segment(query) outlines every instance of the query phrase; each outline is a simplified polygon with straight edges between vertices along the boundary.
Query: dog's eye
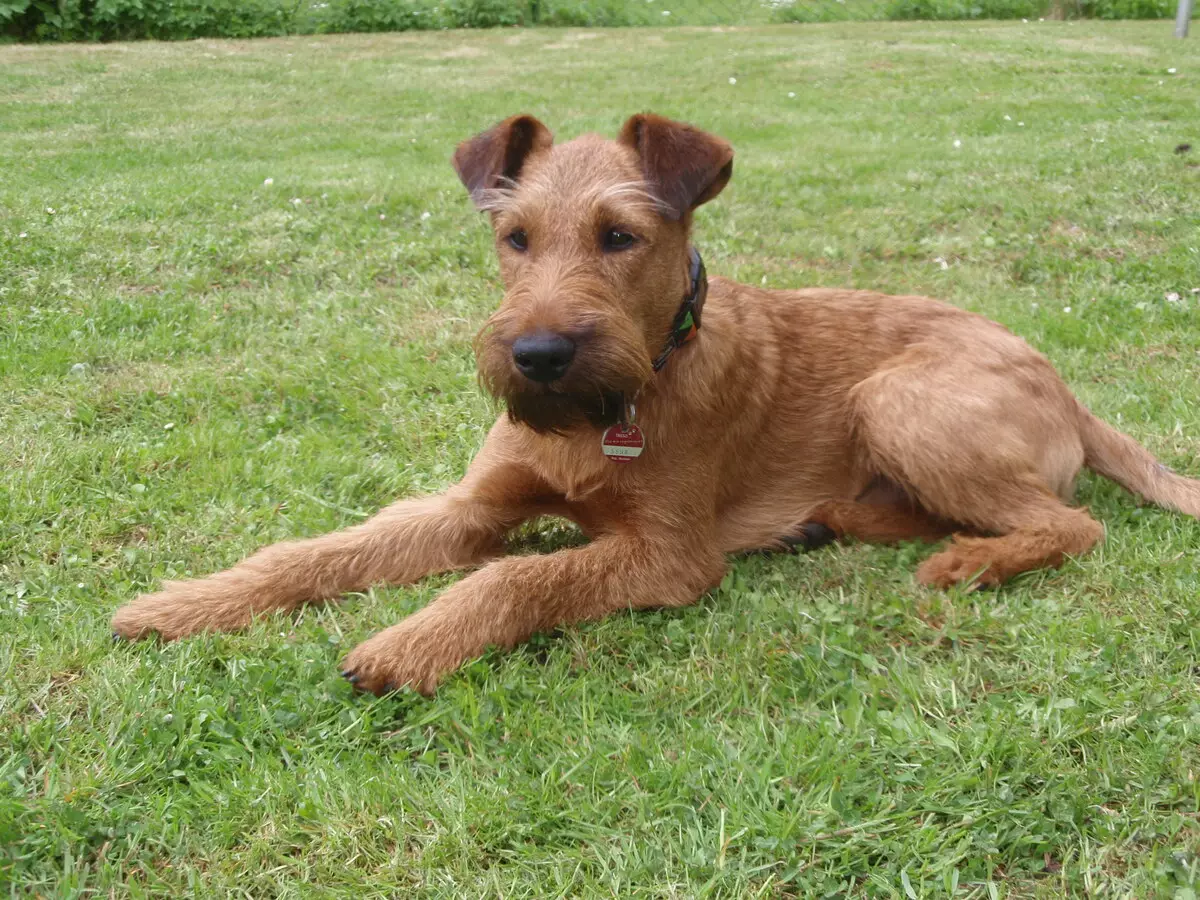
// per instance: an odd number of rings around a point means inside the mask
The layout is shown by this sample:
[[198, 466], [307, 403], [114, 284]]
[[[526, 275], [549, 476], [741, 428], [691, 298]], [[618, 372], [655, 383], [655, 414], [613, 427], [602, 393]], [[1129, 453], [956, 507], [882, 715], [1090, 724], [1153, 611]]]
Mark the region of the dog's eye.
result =
[[607, 230], [604, 234], [602, 239], [603, 247], [606, 251], [615, 251], [627, 249], [635, 243], [636, 239], [631, 233], [617, 228]]
[[526, 230], [517, 228], [508, 235], [507, 240], [512, 247], [517, 250], [523, 252], [528, 249], [528, 239]]

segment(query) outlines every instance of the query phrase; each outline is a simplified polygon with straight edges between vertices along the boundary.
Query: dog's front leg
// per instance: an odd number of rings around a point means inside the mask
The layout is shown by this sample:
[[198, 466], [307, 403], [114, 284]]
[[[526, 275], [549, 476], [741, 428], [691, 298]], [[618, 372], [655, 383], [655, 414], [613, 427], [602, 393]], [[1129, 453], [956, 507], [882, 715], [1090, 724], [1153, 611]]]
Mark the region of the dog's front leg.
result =
[[696, 537], [654, 541], [639, 535], [610, 535], [584, 547], [541, 556], [511, 557], [496, 561], [454, 585], [428, 606], [359, 645], [345, 660], [343, 674], [359, 688], [380, 694], [406, 685], [430, 694], [441, 677], [493, 645], [507, 649], [537, 633], [565, 623], [597, 619], [623, 609], [687, 605], [720, 582], [726, 568], [725, 558], [712, 544], [697, 545]]
[[116, 636], [133, 639], [156, 634], [169, 640], [205, 631], [229, 631], [247, 626], [258, 615], [332, 597], [382, 582], [407, 583], [436, 572], [478, 565], [502, 550], [504, 534], [538, 510], [538, 500], [546, 489], [533, 475], [494, 444], [481, 450], [464, 481], [443, 495], [397, 502], [361, 525], [316, 538], [283, 542], [264, 548], [229, 570], [201, 579], [166, 583], [159, 592], [142, 596], [118, 610], [111, 623]]

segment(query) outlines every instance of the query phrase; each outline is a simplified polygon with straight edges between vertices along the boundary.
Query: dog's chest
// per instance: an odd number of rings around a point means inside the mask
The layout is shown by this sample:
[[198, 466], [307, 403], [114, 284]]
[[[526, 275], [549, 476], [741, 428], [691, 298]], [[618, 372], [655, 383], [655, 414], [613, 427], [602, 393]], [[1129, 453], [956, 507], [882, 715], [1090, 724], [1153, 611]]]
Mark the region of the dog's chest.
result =
[[542, 452], [538, 454], [543, 477], [552, 489], [570, 503], [585, 502], [608, 485], [615, 475], [616, 464], [604, 456], [601, 450], [599, 440], [587, 442], [576, 439], [556, 441], [553, 445], [542, 448]]

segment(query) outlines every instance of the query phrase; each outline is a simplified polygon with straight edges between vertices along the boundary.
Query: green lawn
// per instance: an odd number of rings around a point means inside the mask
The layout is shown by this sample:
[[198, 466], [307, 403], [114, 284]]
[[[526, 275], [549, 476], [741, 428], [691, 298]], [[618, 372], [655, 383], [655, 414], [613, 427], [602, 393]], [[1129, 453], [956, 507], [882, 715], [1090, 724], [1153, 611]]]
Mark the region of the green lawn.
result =
[[[350, 525], [397, 496], [440, 489], [458, 478], [494, 413], [475, 383], [469, 339], [500, 295], [489, 235], [447, 164], [455, 142], [517, 110], [535, 112], [562, 135], [616, 130], [627, 115], [646, 108], [695, 122], [732, 140], [739, 154], [732, 187], [698, 215], [697, 241], [712, 272], [776, 286], [848, 285], [937, 295], [999, 319], [1048, 353], [1084, 400], [1180, 470], [1200, 473], [1200, 56], [1162, 22], [888, 25], [615, 32], [525, 31], [0, 49], [0, 884], [18, 896], [689, 897], [1194, 897], [1200, 882], [1200, 522], [1147, 507], [1097, 477], [1082, 479], [1080, 497], [1108, 527], [1108, 544], [1088, 557], [987, 594], [942, 594], [917, 588], [910, 574], [926, 549], [841, 546], [802, 556], [739, 561], [722, 587], [689, 610], [615, 617], [472, 663], [430, 699], [353, 697], [336, 664], [356, 642], [429, 601], [450, 577], [268, 620], [243, 634], [114, 647], [106, 625], [115, 607], [165, 578], [213, 572], [267, 542]], [[564, 526], [544, 522], [516, 542], [526, 551], [576, 540]]]

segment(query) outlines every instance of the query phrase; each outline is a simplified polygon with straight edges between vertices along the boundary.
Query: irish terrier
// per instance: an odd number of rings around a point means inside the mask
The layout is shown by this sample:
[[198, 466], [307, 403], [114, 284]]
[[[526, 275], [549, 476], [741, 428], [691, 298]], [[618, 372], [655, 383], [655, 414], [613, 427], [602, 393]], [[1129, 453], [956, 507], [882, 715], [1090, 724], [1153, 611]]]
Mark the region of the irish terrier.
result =
[[[405, 583], [445, 570], [479, 567], [423, 609], [361, 644], [346, 658], [344, 675], [359, 688], [379, 693], [408, 685], [429, 693], [443, 676], [492, 645], [509, 648], [536, 632], [625, 610], [688, 605], [721, 581], [732, 552], [811, 547], [842, 536], [871, 541], [955, 538], [916, 570], [917, 581], [935, 587], [990, 585], [1088, 550], [1103, 537], [1103, 526], [1069, 502], [1076, 473], [1084, 465], [1158, 504], [1200, 517], [1200, 483], [1171, 473], [1137, 443], [1100, 421], [1077, 401], [1046, 359], [997, 323], [930, 299], [845, 290], [770, 291], [707, 277], [689, 239], [694, 209], [718, 195], [731, 176], [733, 151], [721, 138], [655, 115], [629, 118], [614, 142], [590, 135], [556, 146], [548, 129], [531, 116], [512, 117], [458, 147], [452, 160], [476, 207], [490, 214], [506, 295], [475, 340], [481, 383], [507, 406], [462, 481], [441, 495], [398, 502], [358, 527], [317, 538], [273, 545], [211, 578], [171, 583], [117, 611], [112, 624], [118, 637], [180, 636], [247, 626], [256, 616], [384, 583]], [[562, 516], [578, 524], [591, 543], [548, 554], [502, 557], [506, 532], [538, 516]]]

